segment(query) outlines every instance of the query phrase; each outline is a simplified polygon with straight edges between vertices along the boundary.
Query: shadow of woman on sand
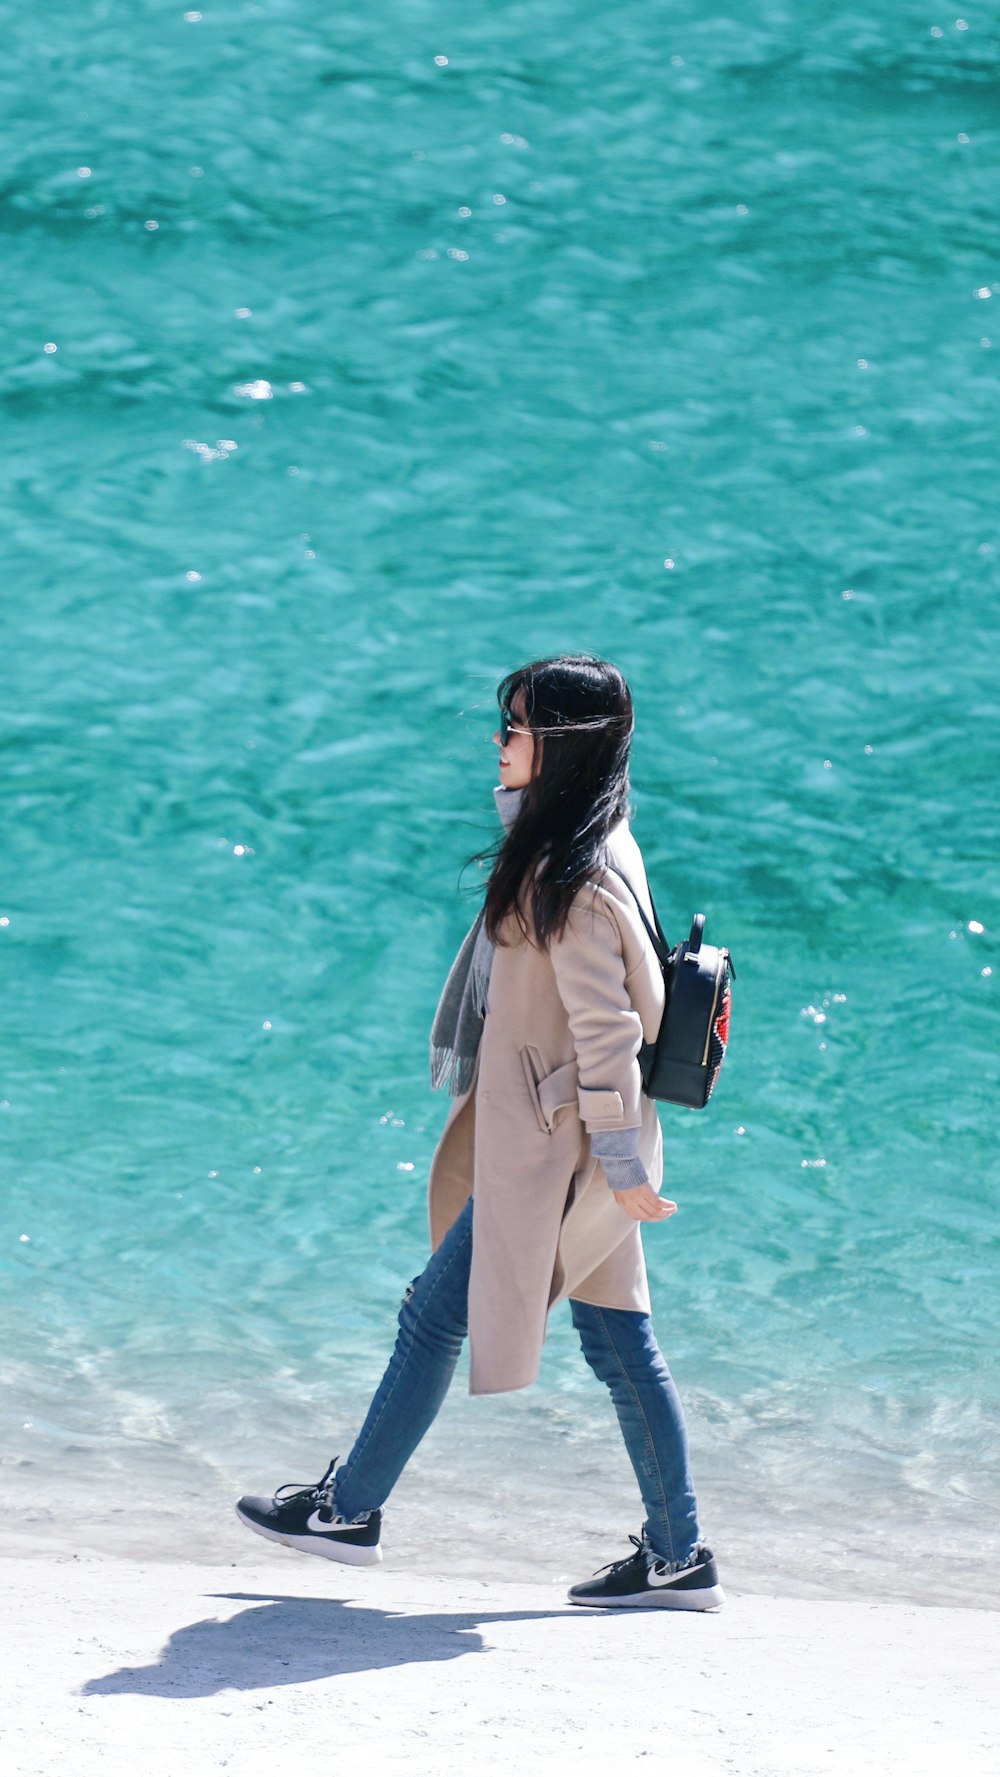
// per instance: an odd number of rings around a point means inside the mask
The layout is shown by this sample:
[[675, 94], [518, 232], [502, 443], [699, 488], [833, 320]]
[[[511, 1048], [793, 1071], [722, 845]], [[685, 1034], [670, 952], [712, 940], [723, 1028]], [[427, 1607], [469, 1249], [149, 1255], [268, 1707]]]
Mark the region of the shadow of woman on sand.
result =
[[334, 1676], [421, 1662], [444, 1661], [485, 1649], [478, 1627], [489, 1623], [585, 1614], [570, 1607], [548, 1611], [526, 1611], [407, 1614], [335, 1600], [234, 1592], [207, 1596], [248, 1601], [253, 1607], [224, 1620], [209, 1618], [181, 1627], [171, 1635], [156, 1665], [124, 1668], [88, 1681], [77, 1693], [85, 1696], [133, 1693], [178, 1698], [209, 1696], [224, 1690], [273, 1689], [276, 1685], [304, 1683]]

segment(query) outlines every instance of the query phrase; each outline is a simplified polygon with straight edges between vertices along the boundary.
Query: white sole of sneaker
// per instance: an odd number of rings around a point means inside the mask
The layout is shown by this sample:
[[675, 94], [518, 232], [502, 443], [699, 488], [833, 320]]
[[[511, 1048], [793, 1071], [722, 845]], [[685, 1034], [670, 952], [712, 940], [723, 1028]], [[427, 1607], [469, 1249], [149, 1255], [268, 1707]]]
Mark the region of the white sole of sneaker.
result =
[[300, 1552], [309, 1553], [343, 1564], [355, 1566], [375, 1565], [383, 1559], [380, 1545], [368, 1546], [344, 1543], [337, 1543], [313, 1536], [300, 1536], [285, 1534], [265, 1528], [243, 1514], [237, 1505], [236, 1514], [241, 1523], [259, 1536]]
[[568, 1595], [571, 1603], [586, 1608], [651, 1608], [693, 1611], [706, 1611], [719, 1608], [724, 1602], [725, 1596], [722, 1586], [716, 1586], [695, 1590], [678, 1591], [667, 1588], [653, 1592], [614, 1598], [587, 1598]]

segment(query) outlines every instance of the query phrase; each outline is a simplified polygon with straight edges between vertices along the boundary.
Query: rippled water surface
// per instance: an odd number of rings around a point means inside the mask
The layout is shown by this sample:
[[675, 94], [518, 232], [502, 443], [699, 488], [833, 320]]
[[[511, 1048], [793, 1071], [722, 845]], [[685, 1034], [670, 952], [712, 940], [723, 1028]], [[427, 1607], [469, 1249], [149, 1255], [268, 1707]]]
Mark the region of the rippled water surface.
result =
[[[671, 935], [700, 907], [739, 967], [731, 1055], [703, 1116], [663, 1107], [669, 1185], [682, 1214], [646, 1238], [659, 1328], [688, 1408], [704, 1523], [735, 1586], [811, 1594], [995, 1602], [998, 1588], [996, 865], [997, 363], [1000, 353], [996, 15], [891, 2], [871, 16], [845, 7], [513, 4], [480, 10], [388, 0], [373, 16], [307, 0], [183, 9], [107, 3], [4, 10], [2, 141], [4, 525], [2, 1215], [5, 1544], [256, 1559], [229, 1511], [233, 1493], [316, 1476], [349, 1443], [390, 1346], [401, 1288], [425, 1260], [425, 1171], [446, 1107], [426, 1084], [427, 1031], [444, 971], [476, 904], [476, 873], [461, 864], [492, 836], [494, 684], [514, 662], [561, 646], [609, 652], [630, 676], [638, 705], [634, 821]], [[580, 1575], [621, 1551], [639, 1510], [613, 1424], [558, 1314], [537, 1389], [473, 1402], [458, 1385], [392, 1502], [390, 1552], [410, 1569]]]

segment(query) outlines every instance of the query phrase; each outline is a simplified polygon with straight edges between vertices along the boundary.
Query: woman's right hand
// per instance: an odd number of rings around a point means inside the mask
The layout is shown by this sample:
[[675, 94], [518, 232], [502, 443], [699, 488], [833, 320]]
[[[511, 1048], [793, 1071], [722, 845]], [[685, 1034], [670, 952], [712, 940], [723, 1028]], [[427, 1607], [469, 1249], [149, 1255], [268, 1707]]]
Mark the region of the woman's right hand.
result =
[[613, 1193], [618, 1204], [635, 1220], [645, 1222], [660, 1221], [668, 1218], [677, 1212], [678, 1205], [671, 1200], [660, 1197], [651, 1185], [645, 1184], [626, 1191], [617, 1191]]

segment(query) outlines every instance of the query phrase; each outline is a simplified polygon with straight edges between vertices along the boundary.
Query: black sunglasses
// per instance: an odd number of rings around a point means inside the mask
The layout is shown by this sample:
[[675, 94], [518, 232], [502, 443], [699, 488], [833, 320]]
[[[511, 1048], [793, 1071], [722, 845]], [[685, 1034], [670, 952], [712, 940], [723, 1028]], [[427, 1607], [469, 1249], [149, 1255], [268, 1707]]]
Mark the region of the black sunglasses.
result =
[[501, 705], [498, 729], [501, 745], [506, 746], [510, 733], [517, 733], [558, 738], [567, 733], [604, 729], [617, 722], [623, 722], [625, 718], [613, 716], [603, 716], [588, 720], [550, 727], [530, 728], [523, 726], [519, 718], [507, 706]]
[[502, 746], [506, 746], [511, 732], [529, 734], [531, 730], [524, 727], [516, 716], [508, 707], [500, 705], [499, 729], [500, 741]]

